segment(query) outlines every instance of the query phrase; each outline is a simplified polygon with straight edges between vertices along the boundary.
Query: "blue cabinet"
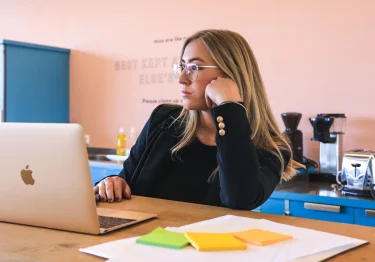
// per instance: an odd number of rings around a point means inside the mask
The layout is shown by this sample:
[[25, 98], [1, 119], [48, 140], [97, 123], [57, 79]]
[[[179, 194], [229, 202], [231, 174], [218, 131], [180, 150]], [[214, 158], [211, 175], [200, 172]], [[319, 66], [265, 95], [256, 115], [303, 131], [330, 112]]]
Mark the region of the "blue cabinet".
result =
[[285, 203], [284, 199], [270, 198], [264, 203], [263, 203], [261, 207], [260, 208], [261, 212], [268, 213], [272, 214], [283, 215], [285, 210]]
[[355, 224], [367, 226], [371, 226], [375, 227], [375, 209], [361, 208], [357, 208], [355, 209], [355, 213], [354, 220]]
[[293, 216], [312, 219], [330, 221], [334, 222], [349, 223], [351, 224], [354, 223], [354, 208], [344, 206], [327, 204], [310, 202], [296, 201], [290, 201], [290, 215]]
[[375, 201], [371, 199], [357, 199], [349, 197], [337, 197], [321, 196], [305, 193], [293, 193], [285, 191], [275, 191], [267, 201], [260, 207], [260, 211], [266, 213], [299, 217], [320, 220], [369, 226], [375, 227]]
[[69, 66], [70, 50], [66, 49], [32, 44], [6, 40], [0, 40], [0, 105], [1, 115], [0, 122], [42, 122], [65, 123], [69, 123]]

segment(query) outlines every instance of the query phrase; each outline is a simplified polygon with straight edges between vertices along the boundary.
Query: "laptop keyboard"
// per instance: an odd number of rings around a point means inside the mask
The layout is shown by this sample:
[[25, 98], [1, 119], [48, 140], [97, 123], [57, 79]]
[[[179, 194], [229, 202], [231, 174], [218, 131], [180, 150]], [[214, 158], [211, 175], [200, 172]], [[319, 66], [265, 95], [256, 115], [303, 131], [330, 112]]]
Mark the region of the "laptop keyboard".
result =
[[127, 224], [131, 222], [135, 221], [137, 220], [129, 219], [120, 218], [104, 216], [99, 216], [98, 215], [99, 219], [100, 228], [111, 228], [120, 225]]

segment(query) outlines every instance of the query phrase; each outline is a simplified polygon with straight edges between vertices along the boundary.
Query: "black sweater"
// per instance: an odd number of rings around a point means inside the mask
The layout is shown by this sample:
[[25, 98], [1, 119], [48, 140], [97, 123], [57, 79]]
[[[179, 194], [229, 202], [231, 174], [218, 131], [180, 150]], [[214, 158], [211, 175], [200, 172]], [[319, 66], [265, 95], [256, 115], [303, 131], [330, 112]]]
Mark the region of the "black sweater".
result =
[[216, 146], [210, 146], [202, 144], [197, 138], [194, 141], [182, 149], [178, 156], [170, 159], [169, 163], [164, 167], [160, 177], [154, 184], [150, 193], [151, 197], [188, 202], [203, 204], [207, 203], [207, 199], [209, 190], [209, 177], [218, 165], [216, 158], [217, 150]]
[[[216, 140], [217, 148], [217, 153], [216, 157], [219, 168], [218, 172], [208, 187], [206, 197], [202, 203], [210, 205], [223, 206], [234, 209], [240, 209], [251, 210], [259, 206], [267, 200], [280, 181], [280, 162], [276, 156], [263, 150], [256, 149], [250, 137], [252, 133], [244, 108], [236, 103], [228, 103], [211, 109], [215, 123], [218, 124], [217, 117], [221, 116], [224, 124], [225, 136], [218, 135], [220, 128], [216, 124], [217, 130]], [[178, 142], [183, 128], [176, 123], [171, 125], [173, 119], [178, 116], [182, 109], [182, 106], [159, 105], [152, 113], [131, 151], [129, 156], [123, 165], [123, 169], [119, 175], [125, 179], [131, 188], [132, 194], [151, 197], [155, 193], [156, 187], [170, 165], [171, 157], [170, 149]], [[287, 152], [283, 152], [285, 163], [288, 163], [290, 156]], [[173, 189], [174, 185], [170, 184], [164, 184], [164, 190]], [[182, 201], [189, 201], [188, 195], [185, 199], [174, 199]], [[195, 165], [197, 171], [202, 170], [201, 166]]]

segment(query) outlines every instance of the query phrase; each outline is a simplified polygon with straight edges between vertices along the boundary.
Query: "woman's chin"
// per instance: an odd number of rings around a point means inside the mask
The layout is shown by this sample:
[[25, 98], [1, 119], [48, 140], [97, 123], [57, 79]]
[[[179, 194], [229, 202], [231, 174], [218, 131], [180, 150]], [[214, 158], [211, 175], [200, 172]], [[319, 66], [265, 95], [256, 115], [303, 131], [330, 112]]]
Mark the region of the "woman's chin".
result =
[[186, 99], [184, 99], [182, 103], [183, 108], [189, 110], [198, 110], [196, 111], [206, 110], [208, 109], [206, 104], [204, 102], [203, 104], [197, 103], [193, 103], [190, 101]]
[[191, 110], [192, 102], [185, 98], [183, 98], [182, 103], [182, 105], [184, 109], [188, 109]]

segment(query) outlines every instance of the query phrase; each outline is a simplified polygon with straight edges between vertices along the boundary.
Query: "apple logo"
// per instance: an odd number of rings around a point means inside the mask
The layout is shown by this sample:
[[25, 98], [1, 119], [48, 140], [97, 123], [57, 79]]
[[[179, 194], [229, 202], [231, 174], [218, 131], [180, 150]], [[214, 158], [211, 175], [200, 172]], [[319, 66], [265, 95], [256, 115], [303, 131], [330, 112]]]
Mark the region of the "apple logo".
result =
[[29, 167], [29, 165], [27, 165], [25, 169], [21, 170], [21, 175], [22, 179], [26, 185], [34, 185], [35, 181], [32, 176], [32, 170], [28, 169]]

